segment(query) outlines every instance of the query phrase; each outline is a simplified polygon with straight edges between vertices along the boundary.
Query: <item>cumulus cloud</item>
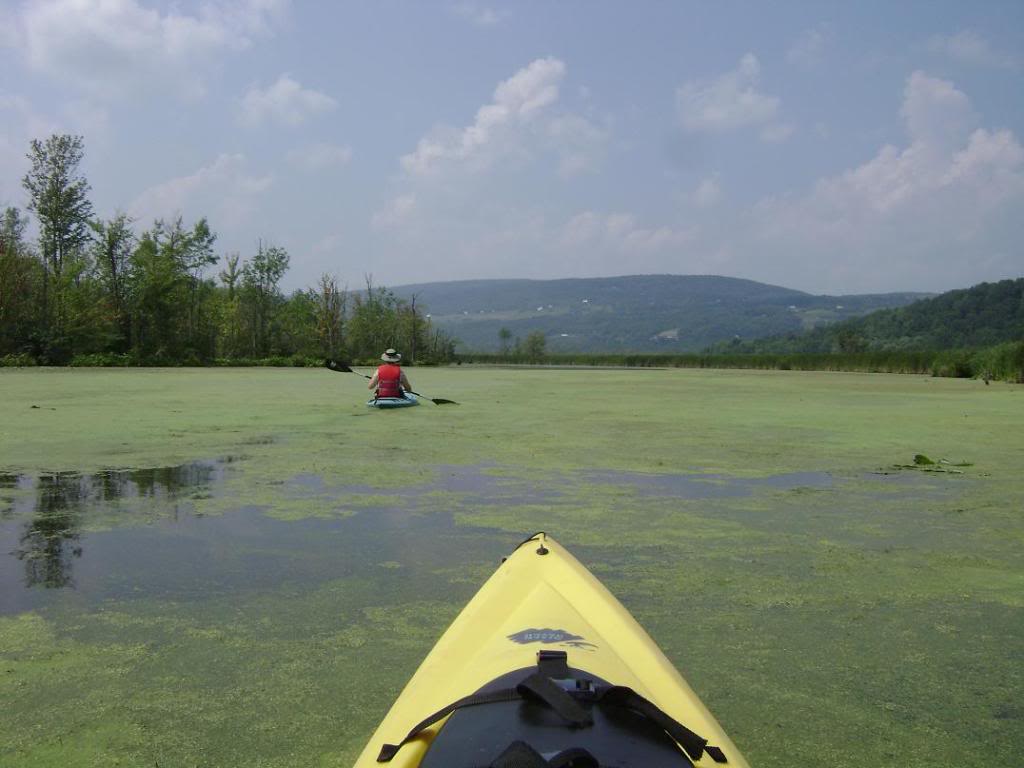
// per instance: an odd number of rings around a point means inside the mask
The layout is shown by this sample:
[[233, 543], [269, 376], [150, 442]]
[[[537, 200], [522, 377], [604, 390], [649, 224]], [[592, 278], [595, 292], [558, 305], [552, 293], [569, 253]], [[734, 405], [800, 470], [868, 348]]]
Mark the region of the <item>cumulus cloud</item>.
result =
[[292, 165], [308, 171], [328, 170], [346, 166], [350, 162], [352, 155], [352, 149], [347, 146], [328, 143], [316, 143], [307, 146], [291, 150], [287, 155], [288, 162]]
[[[966, 95], [949, 82], [916, 71], [907, 80], [901, 112], [909, 139], [906, 147], [883, 146], [872, 159], [835, 177], [820, 180], [809, 194], [799, 197], [773, 197], [760, 201], [753, 214], [762, 244], [774, 244], [789, 254], [801, 254], [806, 270], [830, 274], [831, 282], [867, 286], [873, 271], [886, 276], [890, 285], [897, 269], [904, 285], [919, 284], [936, 269], [963, 274], [965, 283], [979, 271], [966, 268], [970, 257], [993, 258], [990, 278], [1012, 272], [1010, 240], [1005, 242], [1007, 228], [1020, 230], [1018, 211], [1024, 209], [1024, 150], [1010, 130], [977, 127], [977, 118]], [[1022, 264], [1019, 254], [1015, 258], [1018, 273]]]
[[401, 164], [405, 171], [413, 175], [426, 175], [449, 163], [467, 164], [480, 168], [489, 166], [494, 156], [507, 148], [505, 141], [515, 129], [528, 126], [539, 118], [559, 97], [559, 86], [567, 69], [562, 61], [550, 57], [536, 60], [498, 85], [494, 92], [492, 101], [478, 109], [473, 123], [458, 131], [445, 130], [420, 140], [415, 151], [402, 157]]
[[750, 126], [761, 127], [762, 138], [770, 141], [781, 140], [793, 132], [780, 119], [780, 99], [758, 91], [761, 69], [759, 61], [751, 52], [741, 58], [736, 69], [709, 80], [691, 81], [676, 90], [676, 109], [679, 122], [684, 129], [691, 132], [718, 133]]
[[497, 25], [509, 15], [507, 10], [500, 11], [482, 3], [466, 0], [452, 4], [448, 7], [454, 15], [465, 20], [478, 27], [492, 27]]
[[559, 240], [562, 245], [572, 249], [583, 247], [594, 247], [609, 248], [622, 253], [653, 252], [677, 248], [690, 242], [694, 236], [694, 231], [666, 226], [654, 228], [638, 227], [636, 218], [633, 214], [620, 212], [603, 214], [588, 210], [575, 215], [563, 225]]
[[915, 71], [908, 79], [900, 112], [905, 124], [912, 143], [922, 148], [935, 149], [946, 149], [961, 144], [978, 120], [967, 96], [949, 81], [931, 77], [920, 71]]
[[398, 196], [391, 201], [386, 208], [378, 212], [372, 217], [371, 224], [374, 229], [379, 230], [392, 229], [406, 221], [412, 216], [417, 209], [417, 200], [415, 195], [410, 194]]
[[242, 154], [221, 154], [213, 163], [185, 176], [174, 178], [147, 189], [130, 204], [129, 211], [134, 218], [144, 222], [179, 214], [189, 217], [207, 216], [215, 230], [219, 226], [240, 227], [250, 222], [260, 197], [273, 185], [273, 177], [253, 175], [249, 170], [247, 159]]
[[787, 51], [786, 58], [789, 63], [804, 67], [812, 67], [818, 65], [821, 61], [827, 46], [832, 37], [831, 27], [827, 25], [820, 25], [817, 27], [805, 30]]
[[1010, 69], [1019, 69], [1020, 63], [1014, 56], [995, 49], [989, 41], [976, 32], [968, 29], [959, 32], [951, 36], [934, 36], [929, 42], [929, 49], [964, 64], [975, 66]]
[[239, 2], [201, 2], [193, 15], [172, 8], [164, 14], [135, 0], [40, 0], [24, 4], [11, 24], [17, 28], [16, 44], [30, 68], [101, 99], [125, 98], [157, 84], [168, 84], [182, 95], [197, 97], [203, 95], [205, 69], [219, 54], [247, 49], [255, 39], [267, 33], [286, 5], [285, 0], [243, 0]]
[[272, 84], [263, 90], [254, 84], [244, 95], [241, 102], [241, 120], [248, 125], [255, 126], [271, 121], [292, 126], [301, 124], [311, 117], [333, 109], [337, 106], [336, 99], [315, 90], [305, 88], [287, 74], [283, 74]]
[[722, 198], [722, 190], [717, 173], [716, 175], [703, 179], [698, 185], [693, 195], [694, 202], [698, 207], [705, 208], [711, 207], [719, 203]]
[[553, 150], [559, 157], [558, 171], [561, 176], [568, 177], [587, 172], [596, 170], [603, 160], [608, 139], [608, 130], [579, 115], [571, 114], [554, 116], [546, 125], [545, 131]]

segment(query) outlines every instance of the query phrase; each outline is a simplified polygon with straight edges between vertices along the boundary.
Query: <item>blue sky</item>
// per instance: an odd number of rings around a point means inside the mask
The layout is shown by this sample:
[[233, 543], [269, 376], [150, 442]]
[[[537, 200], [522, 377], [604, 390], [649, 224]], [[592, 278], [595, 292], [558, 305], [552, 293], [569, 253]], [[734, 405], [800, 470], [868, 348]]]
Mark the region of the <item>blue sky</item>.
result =
[[309, 287], [324, 272], [355, 288], [370, 274], [377, 285], [493, 277], [570, 277], [648, 273], [723, 274], [818, 292], [841, 293], [947, 289], [1024, 274], [1024, 8], [1021, 2], [515, 2], [289, 2], [282, 0], [143, 2], [139, 0], [0, 0], [0, 206], [27, 204], [21, 184], [29, 141], [58, 131], [83, 135], [95, 213], [105, 218], [127, 211], [143, 230], [156, 218], [210, 219], [220, 253], [252, 254], [258, 240], [285, 247], [293, 257], [285, 288]]

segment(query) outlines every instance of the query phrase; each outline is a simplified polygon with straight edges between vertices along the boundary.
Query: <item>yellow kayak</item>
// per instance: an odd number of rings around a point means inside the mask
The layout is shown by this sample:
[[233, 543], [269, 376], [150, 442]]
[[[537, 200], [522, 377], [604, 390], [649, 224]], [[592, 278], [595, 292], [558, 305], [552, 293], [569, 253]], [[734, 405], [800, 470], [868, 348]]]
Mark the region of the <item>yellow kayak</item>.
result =
[[725, 765], [746, 768], [748, 764], [698, 697], [619, 601], [565, 549], [541, 532], [526, 540], [505, 560], [454, 621], [417, 670], [357, 760], [355, 768], [388, 765], [398, 768], [530, 768], [548, 766], [567, 768], [643, 768]]

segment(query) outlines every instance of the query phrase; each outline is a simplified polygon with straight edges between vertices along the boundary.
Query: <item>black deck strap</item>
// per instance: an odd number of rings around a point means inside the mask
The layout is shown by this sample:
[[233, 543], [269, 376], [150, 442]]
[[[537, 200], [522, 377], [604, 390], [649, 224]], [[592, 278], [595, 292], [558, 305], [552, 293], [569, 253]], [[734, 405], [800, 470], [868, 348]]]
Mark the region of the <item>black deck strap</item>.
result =
[[549, 763], [543, 756], [527, 743], [518, 739], [510, 744], [487, 768], [549, 768]]
[[598, 761], [588, 750], [580, 747], [574, 747], [562, 751], [552, 757], [547, 763], [548, 768], [600, 768]]
[[680, 744], [692, 761], [699, 761], [705, 751], [717, 763], [728, 763], [724, 753], [719, 747], [709, 746], [707, 740], [672, 718], [651, 702], [626, 686], [612, 686], [599, 692], [597, 699], [599, 705], [608, 705], [619, 706], [630, 709], [646, 717], [659, 726]]
[[558, 650], [542, 650], [537, 653], [537, 664], [539, 673], [553, 679], [565, 679], [570, 677], [567, 660], [567, 652]]
[[583, 748], [577, 747], [566, 749], [556, 754], [549, 760], [524, 741], [516, 740], [505, 749], [487, 768], [600, 768], [600, 764], [591, 752]]
[[469, 695], [452, 703], [430, 715], [413, 727], [399, 744], [383, 744], [376, 760], [379, 763], [389, 762], [403, 746], [417, 737], [420, 732], [441, 720], [457, 710], [465, 707], [518, 700], [524, 698], [541, 701], [552, 709], [572, 726], [578, 727], [591, 725], [593, 721], [591, 715], [578, 704], [567, 692], [540, 673], [533, 673], [518, 684], [516, 688]]
[[546, 538], [546, 532], [542, 531], [539, 531], [521, 541], [513, 550], [513, 553], [524, 545], [530, 542], [540, 540], [542, 543], [545, 536]]
[[593, 724], [593, 717], [575, 701], [570, 694], [556, 684], [547, 676], [539, 672], [532, 674], [524, 679], [516, 686], [516, 690], [525, 697], [529, 696], [543, 702], [571, 725], [575, 727], [589, 726]]
[[420, 732], [446, 717], [458, 709], [471, 706], [519, 700], [523, 695], [516, 689], [504, 689], [492, 692], [472, 694], [455, 701], [430, 715], [413, 727], [400, 743], [396, 744], [384, 743], [376, 759], [378, 763], [389, 762], [402, 747], [418, 736]]

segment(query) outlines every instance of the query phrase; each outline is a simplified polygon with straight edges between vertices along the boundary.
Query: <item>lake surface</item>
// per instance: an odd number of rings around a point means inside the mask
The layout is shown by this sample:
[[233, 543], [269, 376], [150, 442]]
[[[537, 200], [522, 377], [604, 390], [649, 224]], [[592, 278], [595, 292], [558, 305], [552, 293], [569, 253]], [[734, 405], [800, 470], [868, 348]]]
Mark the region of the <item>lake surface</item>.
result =
[[[953, 753], [961, 766], [1017, 766], [1024, 745], [1024, 517], [1024, 440], [1018, 437], [1024, 387], [919, 377], [776, 372], [467, 370], [417, 369], [416, 388], [463, 404], [379, 414], [366, 408], [358, 379], [305, 370], [0, 370], [0, 701], [0, 764], [15, 766], [116, 765], [142, 767], [350, 765], [380, 718], [443, 630], [514, 546], [533, 531], [547, 530], [600, 578], [646, 628], [755, 766], [899, 764], [903, 767], [945, 765]], [[964, 466], [961, 474], [904, 470], [918, 452]]]

